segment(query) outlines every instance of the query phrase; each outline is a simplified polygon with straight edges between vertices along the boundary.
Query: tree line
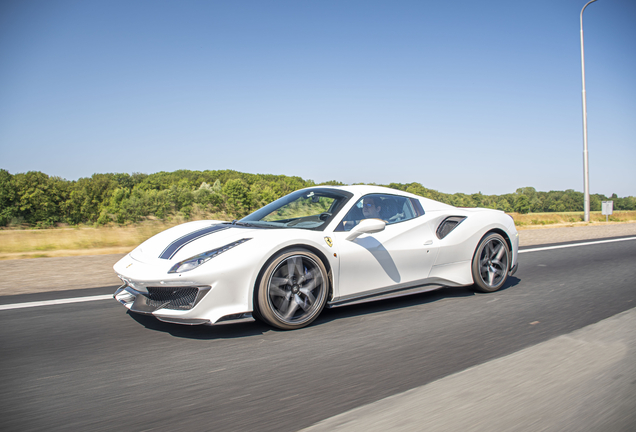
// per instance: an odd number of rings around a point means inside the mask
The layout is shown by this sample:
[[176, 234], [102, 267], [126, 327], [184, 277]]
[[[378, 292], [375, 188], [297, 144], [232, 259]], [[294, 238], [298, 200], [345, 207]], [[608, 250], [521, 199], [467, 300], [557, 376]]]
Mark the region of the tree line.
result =
[[[243, 173], [231, 170], [207, 171], [182, 170], [149, 174], [106, 173], [71, 181], [36, 171], [14, 174], [0, 168], [0, 226], [17, 226], [48, 227], [59, 223], [104, 225], [110, 223], [124, 224], [152, 217], [164, 220], [177, 215], [190, 219], [194, 211], [218, 215], [227, 219], [241, 218], [266, 204], [295, 190], [316, 185], [313, 181], [291, 176]], [[386, 186], [415, 194], [460, 207], [483, 207], [499, 209], [510, 213], [583, 211], [583, 193], [572, 190], [540, 192], [531, 187], [517, 189], [515, 193], [501, 195], [465, 194], [447, 194], [426, 188], [418, 183], [392, 183]], [[601, 210], [601, 201], [613, 199], [615, 210], [636, 210], [636, 197], [618, 198], [614, 193], [610, 199], [600, 194], [591, 195], [591, 210]], [[336, 180], [320, 184], [344, 185]]]

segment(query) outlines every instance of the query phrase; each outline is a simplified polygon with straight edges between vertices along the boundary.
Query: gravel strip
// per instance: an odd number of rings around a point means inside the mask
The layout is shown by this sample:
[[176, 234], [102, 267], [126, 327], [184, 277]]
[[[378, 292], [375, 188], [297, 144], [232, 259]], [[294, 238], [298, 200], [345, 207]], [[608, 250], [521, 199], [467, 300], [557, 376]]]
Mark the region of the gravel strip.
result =
[[628, 236], [636, 236], [636, 222], [628, 223], [613, 223], [605, 224], [601, 223], [587, 226], [559, 227], [550, 227], [534, 228], [519, 230], [520, 240], [520, 246], [530, 246], [569, 242], [575, 241]]
[[[106, 255], [96, 255], [9, 260], [0, 260], [0, 273], [2, 277], [0, 281], [0, 296], [109, 286], [115, 286], [121, 283], [112, 270], [113, 265], [126, 254], [110, 254]], [[521, 247], [593, 239], [617, 237], [636, 235], [636, 223], [615, 223], [586, 226], [568, 227], [549, 227], [538, 229], [527, 229], [519, 231]]]
[[114, 264], [126, 254], [110, 254], [108, 255], [97, 255], [7, 260], [0, 261], [0, 273], [3, 277], [0, 281], [0, 296], [88, 288], [121, 285], [121, 281], [117, 277], [112, 268]]

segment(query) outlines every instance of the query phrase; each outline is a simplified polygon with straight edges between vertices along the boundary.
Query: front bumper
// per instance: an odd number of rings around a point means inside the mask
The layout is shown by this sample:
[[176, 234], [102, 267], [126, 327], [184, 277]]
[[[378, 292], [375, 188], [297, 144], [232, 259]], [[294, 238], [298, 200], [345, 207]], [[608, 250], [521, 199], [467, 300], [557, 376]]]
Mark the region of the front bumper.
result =
[[515, 274], [518, 269], [518, 263], [515, 263], [513, 267], [509, 270], [508, 274], [509, 276], [513, 276]]
[[191, 318], [185, 318], [170, 316], [170, 311], [187, 311], [192, 309], [209, 293], [211, 286], [158, 287], [147, 287], [148, 293], [138, 291], [124, 283], [113, 295], [114, 298], [132, 312], [154, 316], [161, 321], [170, 323], [190, 325], [212, 324], [221, 324], [253, 321], [252, 314], [248, 312], [224, 316], [213, 323], [209, 319]]

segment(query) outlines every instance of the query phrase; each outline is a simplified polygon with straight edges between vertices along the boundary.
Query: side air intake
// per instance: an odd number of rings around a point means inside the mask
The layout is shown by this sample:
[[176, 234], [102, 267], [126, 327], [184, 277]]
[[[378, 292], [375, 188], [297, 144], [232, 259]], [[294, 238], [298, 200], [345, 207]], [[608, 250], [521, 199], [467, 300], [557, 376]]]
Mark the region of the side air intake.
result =
[[458, 226], [466, 217], [460, 216], [452, 216], [445, 218], [442, 222], [438, 227], [436, 234], [440, 240], [444, 238]]

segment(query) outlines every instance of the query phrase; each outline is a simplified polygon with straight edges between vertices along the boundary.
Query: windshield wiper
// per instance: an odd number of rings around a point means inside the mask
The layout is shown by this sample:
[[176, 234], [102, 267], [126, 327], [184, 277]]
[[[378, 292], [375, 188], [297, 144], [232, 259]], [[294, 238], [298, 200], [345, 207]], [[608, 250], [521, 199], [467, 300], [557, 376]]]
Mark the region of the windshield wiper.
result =
[[234, 225], [249, 227], [254, 227], [255, 225], [246, 222], [242, 222], [237, 220], [233, 220], [231, 224]]

